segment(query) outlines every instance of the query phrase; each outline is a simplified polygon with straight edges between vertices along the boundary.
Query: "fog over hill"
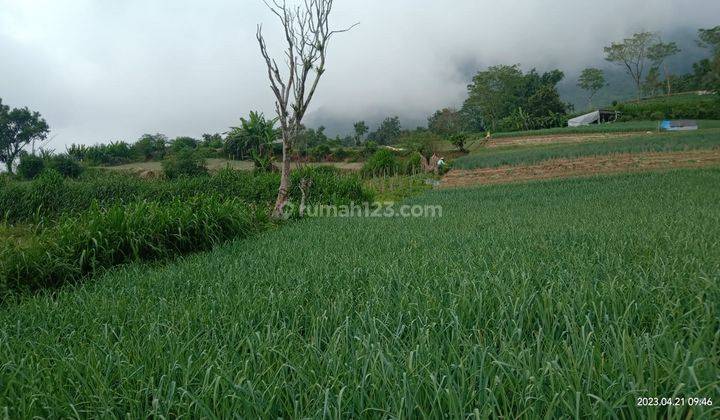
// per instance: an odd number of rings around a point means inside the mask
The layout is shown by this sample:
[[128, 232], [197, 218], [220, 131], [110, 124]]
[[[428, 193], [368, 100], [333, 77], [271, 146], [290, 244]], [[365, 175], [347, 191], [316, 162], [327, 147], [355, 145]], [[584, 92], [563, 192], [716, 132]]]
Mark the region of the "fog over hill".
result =
[[[51, 146], [60, 149], [73, 142], [91, 143], [120, 139], [132, 141], [147, 132], [197, 136], [205, 132], [222, 132], [253, 109], [273, 114], [273, 101], [255, 39], [255, 24], [264, 23], [272, 51], [280, 52], [277, 22], [259, 0], [179, 0], [171, 2], [126, 1], [109, 3], [90, 0], [0, 0], [0, 97], [10, 106], [27, 106], [44, 114], [53, 129]], [[451, 3], [427, 0], [367, 1], [337, 1], [334, 20], [339, 28], [360, 21], [352, 32], [338, 36], [331, 47], [328, 69], [306, 123], [312, 126], [325, 125], [329, 135], [349, 133], [353, 121], [365, 119], [373, 126], [386, 115], [399, 115], [405, 128], [425, 124], [428, 115], [442, 106], [460, 106], [473, 73], [490, 65], [520, 63], [525, 70], [560, 68], [567, 74], [561, 88], [565, 100], [582, 106], [584, 100], [574, 85], [579, 71], [588, 65], [620, 70], [603, 60], [602, 46], [641, 30], [661, 31], [665, 40], [678, 42], [684, 52], [670, 61], [675, 72], [686, 70], [705, 53], [693, 43], [697, 28], [719, 25], [720, 3], [715, 0], [697, 0], [689, 7], [681, 0], [652, 0], [589, 2], [561, 0], [550, 3], [532, 0], [490, 1], [456, 0]], [[615, 83], [599, 99], [629, 95], [628, 86]], [[624, 80], [620, 74], [609, 76], [613, 80]]]

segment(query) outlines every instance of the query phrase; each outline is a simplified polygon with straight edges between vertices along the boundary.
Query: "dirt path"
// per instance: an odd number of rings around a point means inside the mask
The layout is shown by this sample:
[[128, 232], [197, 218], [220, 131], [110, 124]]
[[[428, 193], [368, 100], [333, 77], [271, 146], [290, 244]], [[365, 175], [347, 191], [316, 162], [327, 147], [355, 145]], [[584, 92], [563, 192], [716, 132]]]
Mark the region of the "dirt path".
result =
[[720, 166], [720, 149], [677, 152], [633, 154], [618, 154], [586, 157], [574, 159], [557, 159], [526, 166], [505, 166], [497, 168], [487, 168], [467, 170], [452, 170], [441, 180], [440, 188], [464, 187], [476, 185], [498, 184], [546, 179], [580, 177], [607, 174], [681, 168], [690, 168], [712, 166]]
[[580, 143], [596, 141], [600, 141], [630, 137], [635, 137], [652, 134], [657, 136], [657, 132], [626, 132], [624, 133], [599, 133], [577, 134], [564, 134], [541, 136], [513, 137], [492, 139], [486, 146], [491, 148], [496, 147], [528, 145], [562, 144], [571, 143]]

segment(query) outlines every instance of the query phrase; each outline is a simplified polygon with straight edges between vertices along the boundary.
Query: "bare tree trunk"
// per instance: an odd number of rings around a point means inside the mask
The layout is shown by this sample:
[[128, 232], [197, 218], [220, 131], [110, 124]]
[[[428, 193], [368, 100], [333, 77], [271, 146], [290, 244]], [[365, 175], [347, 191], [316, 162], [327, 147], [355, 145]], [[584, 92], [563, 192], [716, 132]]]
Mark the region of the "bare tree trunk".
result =
[[[281, 176], [278, 194], [272, 215], [275, 218], [281, 218], [284, 213], [284, 209], [289, 199], [291, 185], [290, 184], [291, 161], [290, 157], [291, 151], [289, 146], [290, 142], [283, 140], [283, 159], [281, 169]], [[285, 137], [284, 133], [283, 137]]]
[[276, 109], [281, 125], [283, 141], [283, 159], [281, 171], [281, 180], [272, 217], [282, 218], [290, 193], [290, 176], [292, 147], [300, 128], [303, 119], [317, 88], [320, 78], [324, 74], [328, 44], [334, 34], [349, 31], [355, 25], [343, 30], [330, 30], [329, 19], [334, 0], [305, 0], [296, 6], [288, 6], [284, 0], [269, 0], [266, 4], [282, 24], [286, 47], [284, 54], [285, 71], [281, 71], [276, 61], [270, 55], [262, 33], [262, 26], [258, 26], [256, 35], [260, 50], [266, 64], [270, 86], [276, 98]]
[[664, 69], [667, 86], [667, 95], [669, 96], [671, 93], [671, 83], [668, 70], [667, 63], [664, 63]]

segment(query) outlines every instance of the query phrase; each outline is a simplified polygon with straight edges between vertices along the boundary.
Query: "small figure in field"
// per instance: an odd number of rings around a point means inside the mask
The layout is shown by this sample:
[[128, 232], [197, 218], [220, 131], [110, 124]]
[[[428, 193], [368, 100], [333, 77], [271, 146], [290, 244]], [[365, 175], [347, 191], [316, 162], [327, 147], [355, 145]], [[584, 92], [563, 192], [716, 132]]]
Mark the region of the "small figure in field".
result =
[[434, 152], [429, 161], [425, 156], [421, 155], [421, 166], [423, 171], [427, 173], [432, 172], [438, 174], [438, 163], [440, 159]]

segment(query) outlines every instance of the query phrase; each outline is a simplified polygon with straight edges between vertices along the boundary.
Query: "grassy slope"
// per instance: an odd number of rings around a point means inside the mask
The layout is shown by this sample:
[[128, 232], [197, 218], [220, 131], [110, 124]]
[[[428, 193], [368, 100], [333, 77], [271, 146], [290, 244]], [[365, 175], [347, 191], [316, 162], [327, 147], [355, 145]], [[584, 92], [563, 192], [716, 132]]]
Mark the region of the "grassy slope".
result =
[[499, 148], [486, 148], [476, 153], [461, 157], [454, 162], [454, 167], [460, 169], [469, 169], [491, 167], [497, 167], [505, 165], [531, 164], [550, 159], [612, 154], [613, 153], [635, 153], [711, 149], [720, 147], [720, 129], [708, 129], [695, 132], [683, 133], [668, 133], [660, 135], [642, 135], [635, 137], [629, 137], [580, 143], [546, 144], [535, 146], [514, 146]]
[[[252, 170], [254, 166], [253, 162], [249, 161], [236, 161], [218, 158], [206, 159], [206, 165], [210, 171], [216, 171], [229, 166], [234, 169], [241, 170]], [[127, 164], [103, 167], [104, 169], [126, 171], [136, 172], [151, 171], [162, 172], [162, 166], [161, 162], [137, 162]], [[306, 166], [331, 166], [346, 170], [358, 170], [362, 167], [362, 163], [354, 162], [323, 162], [321, 163], [307, 163]], [[276, 166], [280, 165], [276, 163]]]
[[[55, 298], [36, 297], [0, 310], [0, 405], [11, 417], [108, 414], [138, 418], [147, 414], [242, 415], [247, 417], [354, 416], [458, 416], [470, 413], [562, 417], [584, 415], [659, 416], [668, 408], [635, 408], [636, 396], [712, 396], [716, 416], [720, 389], [720, 286], [720, 209], [720, 170], [696, 170], [427, 193], [414, 202], [444, 204], [444, 219], [331, 219], [302, 221], [163, 268], [130, 266], [76, 290], [67, 290]], [[710, 410], [693, 407], [696, 416]], [[679, 417], [687, 407], [669, 412]]]
[[[630, 122], [621, 122], [609, 124], [594, 125], [579, 127], [565, 127], [526, 131], [522, 131], [501, 133], [493, 133], [493, 137], [498, 138], [517, 137], [540, 136], [567, 134], [607, 133], [639, 132], [654, 131], [658, 129], [658, 121], [634, 121]], [[700, 129], [720, 128], [720, 120], [699, 120]]]

